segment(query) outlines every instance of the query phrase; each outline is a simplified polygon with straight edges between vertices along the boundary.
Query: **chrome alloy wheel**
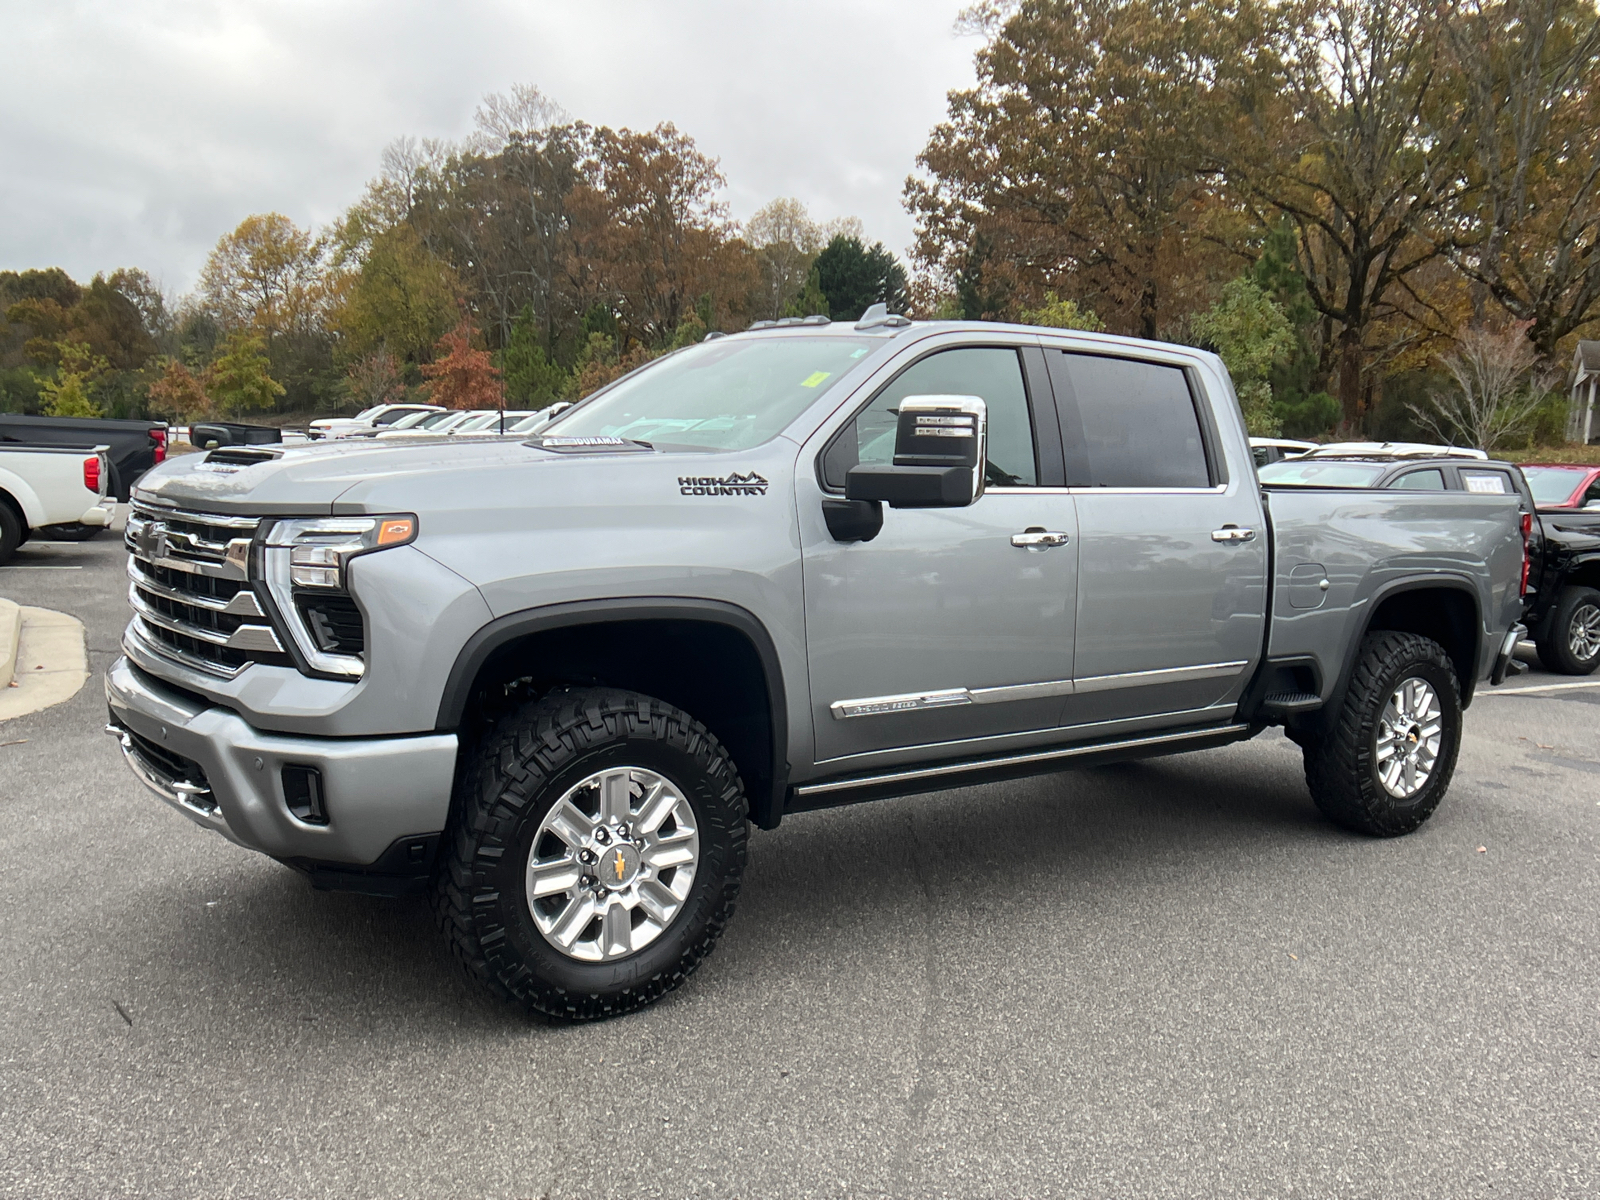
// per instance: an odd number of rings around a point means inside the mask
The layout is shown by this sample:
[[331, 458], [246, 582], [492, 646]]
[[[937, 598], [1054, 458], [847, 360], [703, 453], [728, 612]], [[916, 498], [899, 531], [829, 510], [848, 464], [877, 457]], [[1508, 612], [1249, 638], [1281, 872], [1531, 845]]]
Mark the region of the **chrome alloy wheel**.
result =
[[1401, 681], [1387, 703], [1380, 718], [1376, 742], [1377, 770], [1380, 782], [1389, 794], [1400, 799], [1408, 799], [1425, 787], [1433, 772], [1443, 740], [1442, 706], [1432, 686], [1424, 680], [1413, 677]]
[[1582, 662], [1586, 663], [1600, 653], [1600, 608], [1593, 604], [1582, 604], [1573, 613], [1568, 629], [1569, 649], [1573, 656]]
[[700, 856], [699, 838], [691, 805], [681, 790], [667, 778], [644, 767], [622, 766], [593, 773], [569, 789], [550, 809], [534, 836], [526, 868], [526, 900], [535, 925], [548, 942], [567, 957], [592, 963], [616, 960], [643, 949], [660, 936], [680, 912], [692, 886]]

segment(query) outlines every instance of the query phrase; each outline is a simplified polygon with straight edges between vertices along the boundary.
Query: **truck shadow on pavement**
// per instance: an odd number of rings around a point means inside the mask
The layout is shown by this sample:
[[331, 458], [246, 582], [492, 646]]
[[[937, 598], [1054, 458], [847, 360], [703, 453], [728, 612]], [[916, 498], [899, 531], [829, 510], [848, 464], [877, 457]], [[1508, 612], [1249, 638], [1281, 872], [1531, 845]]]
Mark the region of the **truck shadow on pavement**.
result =
[[[1078, 929], [1106, 909], [1161, 897], [1192, 906], [1218, 881], [1267, 857], [1337, 855], [1359, 841], [1327, 824], [1308, 800], [1294, 747], [1267, 742], [1169, 759], [1092, 769], [793, 816], [776, 833], [753, 832], [743, 894], [723, 942], [691, 983], [652, 1009], [660, 1013], [686, 1001], [716, 1004], [718, 988], [766, 989], [783, 980], [800, 987], [824, 987], [842, 955], [871, 948], [885, 926], [924, 924], [934, 896], [960, 922], [983, 922], [996, 897], [1026, 898], [1044, 923], [1061, 930]], [[220, 1021], [248, 1018], [383, 1026], [389, 1038], [445, 1020], [458, 1029], [513, 1030], [528, 1027], [524, 1017], [482, 995], [463, 978], [438, 935], [424, 898], [388, 899], [319, 892], [283, 866], [231, 850], [222, 870], [148, 888], [112, 921], [122, 927], [111, 932], [142, 992], [171, 1008], [204, 996], [204, 1010]]]

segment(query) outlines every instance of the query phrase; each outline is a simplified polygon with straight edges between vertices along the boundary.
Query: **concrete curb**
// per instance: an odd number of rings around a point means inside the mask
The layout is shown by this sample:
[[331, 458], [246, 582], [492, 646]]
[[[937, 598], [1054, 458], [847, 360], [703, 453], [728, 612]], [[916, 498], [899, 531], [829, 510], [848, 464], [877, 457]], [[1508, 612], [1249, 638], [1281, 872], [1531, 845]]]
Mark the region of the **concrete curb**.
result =
[[82, 622], [67, 614], [41, 608], [23, 607], [17, 610], [20, 617], [13, 679], [0, 692], [0, 721], [30, 714], [71, 699], [86, 683], [89, 676], [85, 627]]
[[0, 688], [8, 687], [13, 680], [20, 638], [21, 618], [21, 607], [9, 600], [0, 598]]

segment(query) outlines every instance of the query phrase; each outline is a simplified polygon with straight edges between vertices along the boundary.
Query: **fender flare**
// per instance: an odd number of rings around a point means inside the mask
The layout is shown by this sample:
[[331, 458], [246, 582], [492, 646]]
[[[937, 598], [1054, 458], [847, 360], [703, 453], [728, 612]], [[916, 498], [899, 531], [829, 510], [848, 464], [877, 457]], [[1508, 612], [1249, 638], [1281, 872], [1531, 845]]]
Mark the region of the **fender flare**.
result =
[[781, 815], [788, 784], [787, 737], [788, 717], [783, 674], [775, 644], [762, 622], [745, 608], [726, 602], [701, 598], [664, 596], [600, 599], [548, 605], [506, 614], [481, 627], [460, 649], [441, 694], [435, 729], [445, 733], [459, 728], [477, 676], [496, 650], [524, 636], [565, 628], [639, 620], [693, 620], [725, 626], [743, 635], [754, 648], [762, 669], [769, 708], [771, 754], [769, 795], [750, 795], [751, 819], [761, 828], [775, 828]]
[[1367, 610], [1363, 617], [1358, 633], [1350, 639], [1344, 653], [1344, 658], [1332, 692], [1318, 714], [1323, 721], [1331, 720], [1341, 706], [1354, 670], [1362, 641], [1370, 631], [1375, 615], [1384, 602], [1394, 596], [1411, 591], [1445, 589], [1462, 592], [1471, 603], [1473, 618], [1472, 672], [1461, 681], [1463, 710], [1469, 705], [1476, 686], [1476, 670], [1484, 639], [1483, 616], [1477, 591], [1469, 577], [1450, 574], [1432, 576], [1413, 576], [1391, 581], [1377, 588], [1366, 600]]

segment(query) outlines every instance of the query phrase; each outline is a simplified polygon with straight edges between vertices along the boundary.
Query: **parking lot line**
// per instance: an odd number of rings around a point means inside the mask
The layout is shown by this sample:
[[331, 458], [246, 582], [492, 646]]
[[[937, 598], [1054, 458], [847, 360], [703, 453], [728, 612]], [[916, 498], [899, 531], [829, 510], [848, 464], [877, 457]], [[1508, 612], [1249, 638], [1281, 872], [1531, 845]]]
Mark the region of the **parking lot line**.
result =
[[33, 570], [56, 571], [83, 570], [81, 565], [62, 566], [48, 565], [30, 565], [14, 564], [0, 567], [0, 570]]
[[1516, 688], [1501, 688], [1484, 690], [1477, 693], [1478, 696], [1498, 696], [1559, 691], [1600, 687], [1600, 679]]

